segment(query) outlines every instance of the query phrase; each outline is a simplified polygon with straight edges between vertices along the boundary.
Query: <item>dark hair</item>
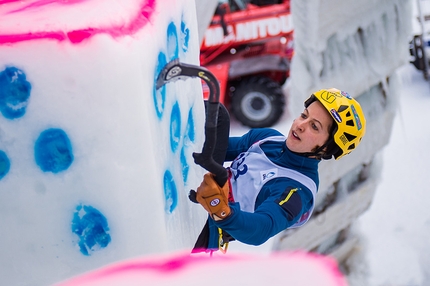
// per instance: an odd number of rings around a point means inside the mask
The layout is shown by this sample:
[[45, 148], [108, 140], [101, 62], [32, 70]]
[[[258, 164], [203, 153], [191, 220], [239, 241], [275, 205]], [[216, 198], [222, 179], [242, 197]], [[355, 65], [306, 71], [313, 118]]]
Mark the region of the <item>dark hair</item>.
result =
[[334, 139], [334, 135], [338, 128], [338, 126], [334, 119], [333, 122], [329, 132], [329, 137], [325, 144], [322, 146], [326, 145], [326, 149], [322, 155], [321, 158], [326, 160], [331, 159], [333, 156], [337, 157], [343, 152], [335, 142]]

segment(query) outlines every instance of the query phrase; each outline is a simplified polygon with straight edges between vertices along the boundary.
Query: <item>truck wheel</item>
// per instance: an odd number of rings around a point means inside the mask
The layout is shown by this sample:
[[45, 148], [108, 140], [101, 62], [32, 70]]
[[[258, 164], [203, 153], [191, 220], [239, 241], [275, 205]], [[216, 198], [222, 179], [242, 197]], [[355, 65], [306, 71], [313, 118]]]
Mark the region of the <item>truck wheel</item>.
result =
[[252, 128], [269, 127], [276, 123], [283, 113], [285, 102], [281, 86], [277, 83], [266, 77], [252, 77], [241, 81], [232, 94], [231, 103], [231, 110], [236, 119], [243, 124]]

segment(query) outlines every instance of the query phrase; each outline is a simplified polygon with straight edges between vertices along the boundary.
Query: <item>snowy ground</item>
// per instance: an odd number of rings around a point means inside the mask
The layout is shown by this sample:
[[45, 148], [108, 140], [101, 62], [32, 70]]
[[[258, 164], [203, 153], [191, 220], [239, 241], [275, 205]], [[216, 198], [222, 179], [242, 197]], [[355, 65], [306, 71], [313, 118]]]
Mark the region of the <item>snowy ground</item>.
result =
[[381, 179], [372, 204], [370, 208], [359, 220], [359, 230], [363, 237], [364, 264], [368, 269], [369, 285], [397, 285], [401, 286], [420, 285], [430, 285], [430, 213], [428, 203], [430, 199], [430, 194], [428, 187], [430, 180], [429, 176], [430, 154], [426, 151], [430, 143], [430, 133], [428, 129], [428, 116], [430, 109], [430, 82], [425, 81], [421, 72], [415, 69], [413, 65], [409, 64], [399, 69], [403, 81], [401, 95], [389, 145], [383, 151], [383, 166]]

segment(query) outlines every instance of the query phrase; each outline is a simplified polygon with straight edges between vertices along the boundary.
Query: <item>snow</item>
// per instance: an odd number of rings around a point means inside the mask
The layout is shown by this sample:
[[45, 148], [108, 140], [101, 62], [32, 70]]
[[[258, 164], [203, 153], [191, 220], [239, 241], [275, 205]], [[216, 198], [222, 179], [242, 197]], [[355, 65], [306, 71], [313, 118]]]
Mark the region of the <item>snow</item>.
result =
[[380, 181], [372, 204], [369, 210], [358, 220], [360, 233], [363, 237], [363, 250], [366, 259], [360, 263], [368, 264], [369, 285], [430, 285], [430, 271], [428, 266], [430, 262], [430, 214], [427, 202], [430, 198], [430, 194], [427, 188], [429, 181], [430, 156], [426, 150], [430, 143], [430, 134], [427, 130], [428, 112], [430, 108], [430, 83], [424, 80], [422, 72], [419, 71], [409, 64], [399, 69], [402, 82], [398, 107], [389, 144], [383, 149], [383, 167]]

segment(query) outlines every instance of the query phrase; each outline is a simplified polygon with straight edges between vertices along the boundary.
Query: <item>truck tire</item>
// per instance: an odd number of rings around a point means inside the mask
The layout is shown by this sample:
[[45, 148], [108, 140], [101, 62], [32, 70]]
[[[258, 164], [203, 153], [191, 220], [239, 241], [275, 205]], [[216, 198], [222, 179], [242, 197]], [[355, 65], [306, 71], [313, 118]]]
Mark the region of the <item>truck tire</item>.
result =
[[277, 83], [266, 77], [250, 77], [240, 82], [232, 93], [231, 104], [231, 110], [236, 119], [243, 124], [252, 128], [270, 127], [279, 120], [283, 113], [285, 102], [281, 86]]

